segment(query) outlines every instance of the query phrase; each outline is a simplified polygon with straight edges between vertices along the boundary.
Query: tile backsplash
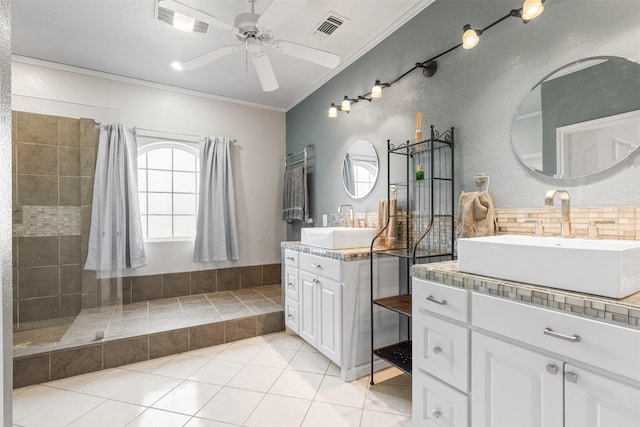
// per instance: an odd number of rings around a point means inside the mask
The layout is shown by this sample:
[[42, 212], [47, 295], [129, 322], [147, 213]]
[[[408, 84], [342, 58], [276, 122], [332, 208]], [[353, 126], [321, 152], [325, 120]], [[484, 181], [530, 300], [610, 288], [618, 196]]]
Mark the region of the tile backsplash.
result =
[[[572, 207], [570, 213], [573, 237], [580, 238], [588, 238], [588, 228], [592, 225], [598, 228], [598, 238], [603, 239], [626, 240], [640, 240], [640, 206], [621, 206], [617, 207]], [[536, 226], [540, 220], [544, 230], [544, 236], [560, 236], [561, 217], [560, 208], [540, 208], [532, 209], [495, 209], [498, 228], [498, 234], [513, 234], [536, 235]]]

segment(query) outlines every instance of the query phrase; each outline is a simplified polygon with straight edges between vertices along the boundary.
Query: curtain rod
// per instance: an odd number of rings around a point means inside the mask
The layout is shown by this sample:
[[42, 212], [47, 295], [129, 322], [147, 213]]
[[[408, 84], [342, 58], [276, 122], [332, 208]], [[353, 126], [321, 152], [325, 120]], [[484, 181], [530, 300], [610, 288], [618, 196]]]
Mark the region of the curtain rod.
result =
[[[134, 129], [148, 132], [157, 133], [171, 135], [175, 135], [185, 137], [194, 138], [198, 139], [196, 141], [192, 141], [184, 139], [181, 139], [180, 142], [191, 142], [195, 143], [199, 142], [201, 136], [193, 134], [183, 134], [181, 133], [158, 130], [137, 127]], [[141, 135], [139, 136], [150, 138], [159, 138], [165, 140], [178, 140], [175, 138], [165, 137], [149, 136]], [[237, 143], [237, 138], [230, 138], [231, 143]]]

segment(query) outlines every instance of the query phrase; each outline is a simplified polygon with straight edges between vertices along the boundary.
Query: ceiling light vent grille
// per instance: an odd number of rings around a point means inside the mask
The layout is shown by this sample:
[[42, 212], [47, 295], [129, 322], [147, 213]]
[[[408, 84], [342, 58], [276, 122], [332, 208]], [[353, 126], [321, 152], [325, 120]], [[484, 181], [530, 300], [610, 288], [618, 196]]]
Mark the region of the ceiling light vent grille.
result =
[[[159, 6], [157, 8], [157, 19], [168, 24], [173, 26], [175, 12], [169, 9]], [[195, 20], [193, 32], [204, 33], [208, 32], [208, 24], [199, 20]]]
[[328, 12], [323, 18], [314, 28], [311, 33], [311, 35], [319, 39], [327, 39], [348, 20], [348, 19], [337, 14], [333, 12]]

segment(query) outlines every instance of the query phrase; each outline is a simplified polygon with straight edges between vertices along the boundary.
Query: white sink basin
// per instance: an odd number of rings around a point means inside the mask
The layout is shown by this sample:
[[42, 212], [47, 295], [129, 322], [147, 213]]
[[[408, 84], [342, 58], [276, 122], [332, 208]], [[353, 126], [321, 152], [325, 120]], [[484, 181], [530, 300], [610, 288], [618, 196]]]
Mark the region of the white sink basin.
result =
[[369, 247], [373, 238], [376, 234], [376, 229], [372, 228], [325, 227], [316, 227], [312, 228], [302, 228], [301, 233], [301, 243], [304, 244], [329, 249], [345, 249], [352, 248]]
[[615, 298], [623, 298], [640, 290], [640, 241], [570, 239], [513, 235], [458, 239], [458, 263], [460, 271], [498, 278]]

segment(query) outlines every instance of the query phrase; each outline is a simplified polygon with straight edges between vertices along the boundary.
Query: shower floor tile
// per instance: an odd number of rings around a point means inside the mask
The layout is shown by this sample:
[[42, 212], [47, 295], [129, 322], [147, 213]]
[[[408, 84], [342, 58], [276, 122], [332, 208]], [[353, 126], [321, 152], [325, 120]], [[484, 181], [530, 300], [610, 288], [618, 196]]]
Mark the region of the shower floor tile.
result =
[[183, 328], [254, 316], [283, 310], [280, 284], [267, 286], [235, 291], [226, 291], [181, 297], [175, 297], [123, 305], [106, 306], [83, 310], [69, 323], [14, 332], [14, 357], [21, 357], [81, 345], [126, 338]]

